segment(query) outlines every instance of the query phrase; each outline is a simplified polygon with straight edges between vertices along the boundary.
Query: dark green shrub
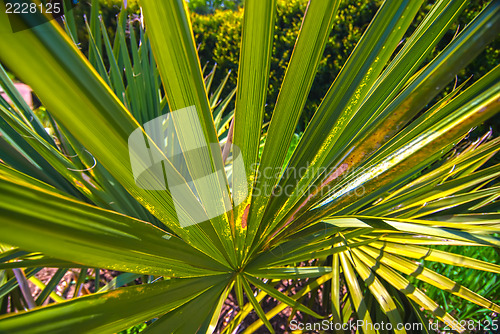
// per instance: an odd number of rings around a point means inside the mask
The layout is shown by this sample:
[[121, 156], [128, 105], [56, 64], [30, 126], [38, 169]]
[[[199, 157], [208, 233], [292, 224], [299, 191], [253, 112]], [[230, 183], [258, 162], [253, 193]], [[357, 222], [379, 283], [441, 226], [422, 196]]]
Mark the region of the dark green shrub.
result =
[[238, 8], [241, 4], [242, 6], [243, 0], [190, 0], [188, 3], [188, 7], [190, 11], [200, 14], [209, 14], [214, 13], [215, 10], [234, 10]]

